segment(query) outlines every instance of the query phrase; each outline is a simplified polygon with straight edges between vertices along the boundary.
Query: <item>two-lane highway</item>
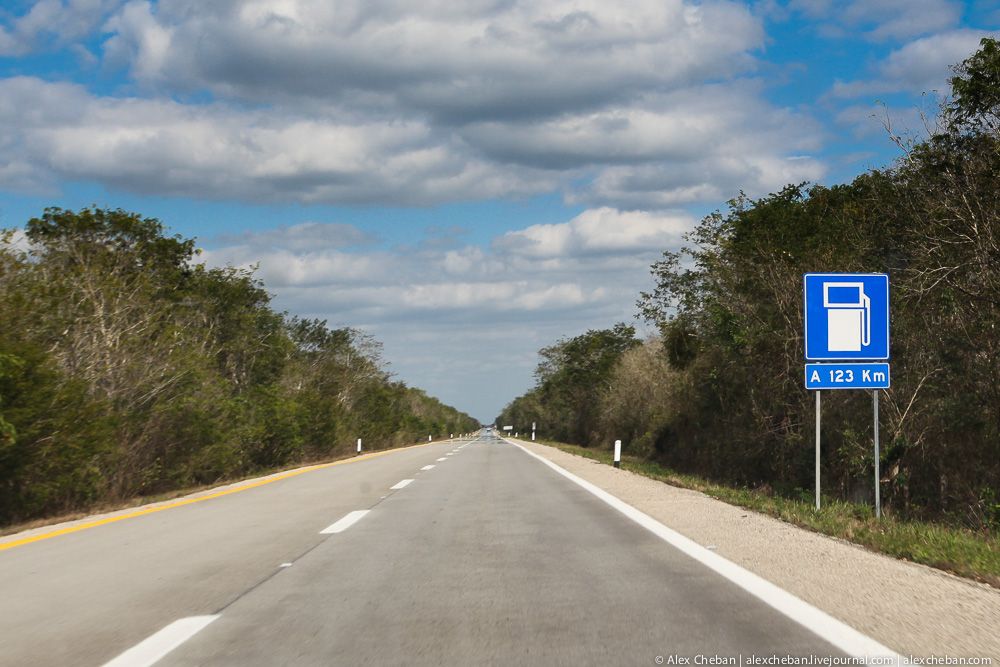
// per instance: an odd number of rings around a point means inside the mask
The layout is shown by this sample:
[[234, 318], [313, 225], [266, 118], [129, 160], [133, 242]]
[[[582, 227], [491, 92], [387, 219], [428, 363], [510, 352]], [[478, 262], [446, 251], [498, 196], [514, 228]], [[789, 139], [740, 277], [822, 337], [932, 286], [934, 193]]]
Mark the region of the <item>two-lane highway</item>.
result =
[[165, 653], [160, 665], [288, 665], [653, 664], [656, 656], [843, 655], [839, 649], [630, 520], [587, 491], [513, 445], [490, 437], [411, 448], [369, 460], [322, 469], [247, 491], [0, 552], [0, 572], [6, 594], [0, 604], [0, 659], [6, 664], [100, 664], [125, 652], [118, 664], [144, 664]]

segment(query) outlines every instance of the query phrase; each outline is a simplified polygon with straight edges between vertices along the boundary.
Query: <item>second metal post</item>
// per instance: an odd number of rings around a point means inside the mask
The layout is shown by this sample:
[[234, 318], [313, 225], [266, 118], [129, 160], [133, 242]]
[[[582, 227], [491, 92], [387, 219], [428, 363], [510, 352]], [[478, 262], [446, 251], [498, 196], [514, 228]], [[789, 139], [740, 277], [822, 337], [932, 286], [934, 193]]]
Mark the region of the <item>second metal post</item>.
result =
[[880, 490], [880, 455], [879, 432], [879, 409], [878, 388], [873, 393], [874, 438], [874, 462], [875, 484], [875, 507], [876, 517], [880, 519], [881, 513]]

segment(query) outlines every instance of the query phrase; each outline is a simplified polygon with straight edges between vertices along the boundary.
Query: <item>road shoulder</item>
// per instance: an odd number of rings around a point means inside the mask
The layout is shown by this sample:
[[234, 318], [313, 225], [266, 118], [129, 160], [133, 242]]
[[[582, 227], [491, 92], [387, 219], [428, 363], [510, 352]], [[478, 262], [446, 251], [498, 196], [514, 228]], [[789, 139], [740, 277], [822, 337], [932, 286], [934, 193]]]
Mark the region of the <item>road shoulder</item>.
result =
[[687, 537], [799, 597], [903, 655], [991, 658], [1000, 662], [1000, 591], [924, 566], [887, 557], [846, 542], [798, 528], [774, 518], [725, 503], [695, 491], [679, 488], [550, 447], [518, 440], [521, 445], [617, 497]]

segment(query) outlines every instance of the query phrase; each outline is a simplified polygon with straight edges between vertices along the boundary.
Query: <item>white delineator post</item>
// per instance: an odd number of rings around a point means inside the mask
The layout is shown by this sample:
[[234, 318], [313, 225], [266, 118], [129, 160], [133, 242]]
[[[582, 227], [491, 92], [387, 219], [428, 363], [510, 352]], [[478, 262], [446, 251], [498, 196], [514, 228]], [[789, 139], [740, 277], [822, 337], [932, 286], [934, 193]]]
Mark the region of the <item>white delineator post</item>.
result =
[[621, 450], [622, 440], [616, 440], [614, 444], [614, 461], [613, 463], [614, 467], [619, 468], [622, 466], [620, 464], [621, 460]]
[[432, 441], [432, 437], [430, 434], [428, 437], [428, 442], [431, 442]]
[[357, 452], [359, 455], [362, 451], [362, 439], [358, 437], [357, 442]]

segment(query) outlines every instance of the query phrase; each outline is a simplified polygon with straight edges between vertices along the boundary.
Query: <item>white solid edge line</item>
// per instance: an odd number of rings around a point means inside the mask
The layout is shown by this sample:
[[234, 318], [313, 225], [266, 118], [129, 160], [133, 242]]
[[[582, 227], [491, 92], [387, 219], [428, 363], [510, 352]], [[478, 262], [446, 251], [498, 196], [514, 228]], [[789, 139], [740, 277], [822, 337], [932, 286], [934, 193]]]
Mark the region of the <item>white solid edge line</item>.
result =
[[334, 534], [342, 532], [349, 528], [367, 514], [371, 510], [357, 510], [349, 513], [337, 521], [321, 531], [320, 534]]
[[171, 623], [141, 642], [106, 663], [103, 667], [147, 667], [154, 664], [219, 617], [218, 615], [205, 615], [182, 618]]
[[396, 490], [401, 489], [405, 487], [415, 480], [411, 479], [404, 479], [399, 482], [391, 487], [389, 488], [392, 490]]
[[894, 651], [763, 578], [705, 548], [609, 493], [517, 443], [507, 441], [551, 468], [559, 474], [580, 486], [613, 508], [682, 552], [706, 566], [850, 656], [858, 658], [889, 658], [896, 665], [910, 664], [905, 658]]

